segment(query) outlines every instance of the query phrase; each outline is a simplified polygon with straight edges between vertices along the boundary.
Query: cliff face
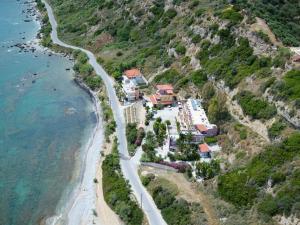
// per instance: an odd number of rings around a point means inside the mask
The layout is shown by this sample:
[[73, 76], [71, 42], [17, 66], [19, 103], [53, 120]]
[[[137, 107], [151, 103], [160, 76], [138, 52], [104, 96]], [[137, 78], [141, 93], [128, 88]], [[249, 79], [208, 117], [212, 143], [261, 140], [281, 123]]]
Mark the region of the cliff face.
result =
[[[218, 124], [221, 130], [218, 140], [223, 152], [219, 156], [223, 163], [224, 175], [222, 180], [233, 179], [232, 187], [214, 187], [221, 197], [231, 204], [236, 203], [232, 196], [225, 195], [234, 185], [251, 188], [243, 191], [244, 196], [252, 197], [256, 201], [250, 201], [241, 207], [248, 212], [244, 214], [236, 209], [224, 217], [232, 218], [223, 224], [234, 224], [234, 215], [245, 219], [246, 223], [272, 224], [279, 220], [281, 215], [289, 216], [299, 214], [299, 206], [291, 200], [284, 201], [277, 195], [294, 183], [297, 176], [299, 163], [295, 158], [299, 153], [292, 154], [286, 158], [286, 163], [274, 163], [274, 170], [268, 169], [269, 175], [257, 182], [256, 175], [265, 172], [263, 167], [255, 168], [255, 160], [277, 160], [262, 154], [269, 154], [267, 145], [272, 145], [273, 151], [277, 151], [278, 143], [290, 136], [300, 124], [300, 77], [299, 64], [292, 62], [292, 54], [286, 46], [299, 44], [299, 3], [295, 1], [269, 1], [265, 5], [259, 0], [254, 2], [244, 0], [228, 2], [216, 0], [165, 0], [101, 0], [49, 0], [54, 9], [59, 25], [59, 34], [66, 41], [92, 50], [105, 68], [115, 79], [119, 79], [123, 70], [132, 67], [139, 67], [152, 84], [159, 83], [172, 83], [181, 97], [202, 96], [211, 121]], [[244, 180], [231, 170], [240, 171], [240, 165], [249, 167], [248, 180]], [[265, 202], [265, 207], [281, 207], [285, 210], [259, 212], [261, 202]], [[293, 188], [291, 198], [299, 197]], [[281, 177], [280, 182], [274, 183], [277, 175]], [[267, 191], [270, 181], [272, 193]], [[253, 215], [249, 209], [255, 210]]]

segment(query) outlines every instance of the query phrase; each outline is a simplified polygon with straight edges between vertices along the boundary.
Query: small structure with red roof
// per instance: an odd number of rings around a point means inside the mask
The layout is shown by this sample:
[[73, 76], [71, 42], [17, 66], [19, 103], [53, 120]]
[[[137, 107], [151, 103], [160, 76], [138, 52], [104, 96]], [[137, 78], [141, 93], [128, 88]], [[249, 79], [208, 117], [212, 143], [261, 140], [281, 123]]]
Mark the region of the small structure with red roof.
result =
[[129, 79], [135, 78], [141, 76], [142, 76], [141, 71], [139, 69], [135, 68], [127, 70], [124, 71], [124, 75]]
[[211, 151], [209, 147], [206, 143], [202, 144], [199, 144], [198, 149], [199, 147], [199, 154], [201, 158], [209, 158], [211, 157], [210, 153]]
[[156, 86], [156, 90], [157, 88], [156, 94], [150, 96], [150, 100], [154, 106], [161, 105], [173, 105], [176, 99], [176, 95], [174, 94], [173, 87], [171, 84], [159, 84], [157, 85]]

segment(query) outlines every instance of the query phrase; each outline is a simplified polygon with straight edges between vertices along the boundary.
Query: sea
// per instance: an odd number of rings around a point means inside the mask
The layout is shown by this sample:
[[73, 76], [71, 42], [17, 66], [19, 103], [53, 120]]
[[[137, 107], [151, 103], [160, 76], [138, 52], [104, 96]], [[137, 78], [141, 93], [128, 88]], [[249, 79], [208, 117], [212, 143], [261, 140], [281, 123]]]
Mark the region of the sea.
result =
[[0, 225], [22, 225], [41, 224], [45, 218], [55, 215], [61, 206], [63, 201], [78, 181], [79, 177], [80, 158], [84, 153], [84, 147], [96, 124], [96, 118], [92, 101], [87, 93], [75, 84], [73, 79], [74, 73], [72, 69], [73, 63], [70, 59], [57, 54], [53, 54], [41, 48], [28, 47], [28, 43], [34, 40], [39, 30], [40, 26], [30, 11], [32, 5], [26, 0], [0, 0]]

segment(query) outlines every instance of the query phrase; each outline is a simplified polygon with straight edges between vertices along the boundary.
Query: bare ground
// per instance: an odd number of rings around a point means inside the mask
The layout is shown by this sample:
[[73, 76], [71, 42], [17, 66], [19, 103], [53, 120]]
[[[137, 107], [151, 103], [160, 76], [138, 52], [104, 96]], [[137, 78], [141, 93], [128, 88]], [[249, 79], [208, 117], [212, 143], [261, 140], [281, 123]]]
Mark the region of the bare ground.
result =
[[276, 39], [276, 37], [267, 24], [264, 20], [258, 17], [256, 17], [256, 23], [252, 24], [251, 28], [253, 31], [257, 31], [261, 30], [262, 31], [266, 34], [267, 34], [272, 44], [275, 44], [273, 45], [281, 47], [284, 45], [281, 42]]

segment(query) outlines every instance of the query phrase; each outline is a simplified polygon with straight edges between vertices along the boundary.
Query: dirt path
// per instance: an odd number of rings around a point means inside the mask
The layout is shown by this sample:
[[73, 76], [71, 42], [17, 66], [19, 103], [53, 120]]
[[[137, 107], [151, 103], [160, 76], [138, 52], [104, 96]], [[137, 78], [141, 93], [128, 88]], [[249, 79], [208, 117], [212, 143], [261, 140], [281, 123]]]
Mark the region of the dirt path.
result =
[[266, 34], [267, 34], [272, 44], [275, 44], [273, 45], [281, 47], [284, 45], [281, 42], [276, 39], [276, 37], [267, 24], [264, 20], [258, 17], [256, 17], [256, 23], [254, 23], [251, 27], [252, 30], [257, 31], [261, 30]]
[[145, 171], [156, 174], [157, 175], [177, 185], [179, 191], [178, 195], [188, 201], [193, 202], [199, 202], [203, 208], [205, 213], [207, 217], [208, 223], [210, 225], [219, 225], [220, 223], [215, 211], [210, 202], [210, 199], [202, 192], [197, 188], [197, 184], [187, 181], [183, 174], [170, 171], [161, 170], [161, 169], [143, 166], [142, 165], [141, 170], [141, 171]]

